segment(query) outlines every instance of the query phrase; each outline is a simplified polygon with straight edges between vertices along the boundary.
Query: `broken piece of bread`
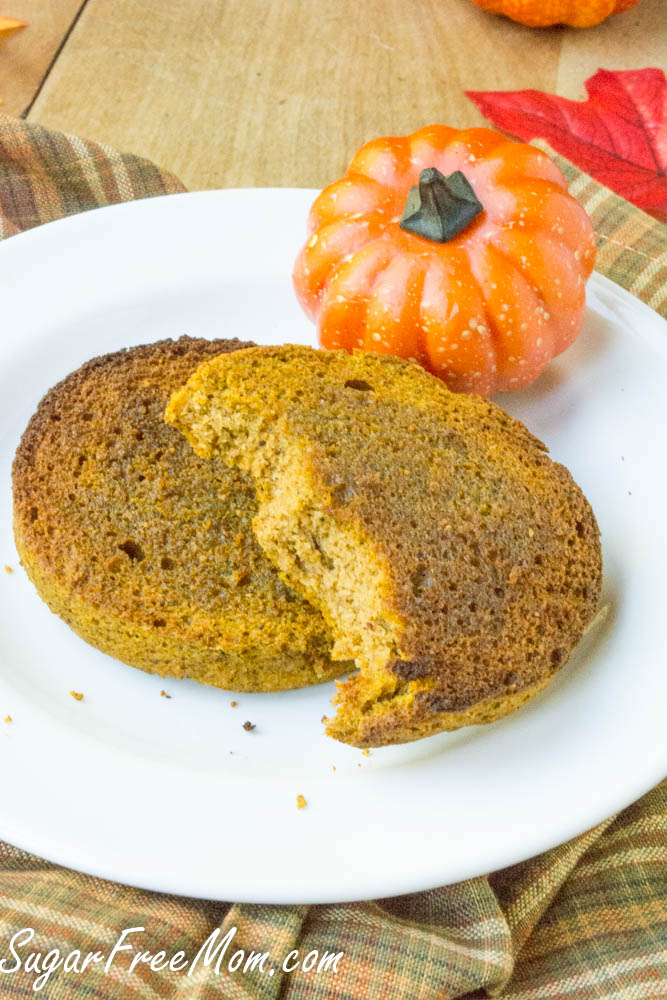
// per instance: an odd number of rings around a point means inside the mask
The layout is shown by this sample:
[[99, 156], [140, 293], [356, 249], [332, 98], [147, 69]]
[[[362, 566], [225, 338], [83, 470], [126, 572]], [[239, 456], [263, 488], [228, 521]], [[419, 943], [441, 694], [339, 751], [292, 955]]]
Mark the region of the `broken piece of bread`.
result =
[[244, 349], [203, 363], [168, 405], [167, 420], [183, 431], [199, 456], [239, 467], [254, 479], [259, 507], [252, 526], [264, 550], [289, 585], [321, 611], [334, 636], [333, 658], [354, 659], [360, 671], [338, 685], [336, 714], [327, 724], [328, 735], [361, 748], [397, 743], [502, 717], [540, 691], [567, 659], [597, 609], [601, 583], [601, 554], [598, 529], [592, 509], [566, 469], [548, 458], [544, 445], [494, 404], [475, 396], [455, 394], [416, 364], [386, 356], [285, 346]]
[[15, 540], [23, 565], [44, 602], [87, 642], [124, 662], [162, 676], [185, 677], [222, 688], [247, 691], [274, 691], [314, 684], [345, 672], [345, 665], [330, 660], [331, 637], [320, 614], [286, 587], [258, 544], [251, 527], [257, 499], [248, 477], [221, 464], [214, 469], [196, 456], [181, 435], [164, 423], [164, 408], [170, 396], [204, 360], [246, 345], [236, 341], [184, 337], [127, 349], [89, 361], [49, 391], [28, 424], [16, 454], [13, 471]]

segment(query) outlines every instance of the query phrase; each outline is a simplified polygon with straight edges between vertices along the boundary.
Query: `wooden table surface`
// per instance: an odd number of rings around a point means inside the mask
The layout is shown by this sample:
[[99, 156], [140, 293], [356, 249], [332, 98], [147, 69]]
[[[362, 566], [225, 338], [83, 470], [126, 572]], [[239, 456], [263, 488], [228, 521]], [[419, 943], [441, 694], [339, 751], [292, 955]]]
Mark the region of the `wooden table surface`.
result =
[[146, 156], [176, 173], [189, 188], [244, 186], [321, 186], [336, 177], [360, 143], [374, 136], [406, 132], [436, 121], [462, 127], [484, 122], [463, 90], [537, 88], [581, 100], [584, 80], [598, 68], [621, 69], [664, 65], [665, 0], [640, 0], [639, 6], [592, 29], [531, 29], [483, 12], [465, 0], [4, 0], [1, 13], [29, 21], [29, 28], [7, 40], [0, 51], [0, 93], [4, 111]]

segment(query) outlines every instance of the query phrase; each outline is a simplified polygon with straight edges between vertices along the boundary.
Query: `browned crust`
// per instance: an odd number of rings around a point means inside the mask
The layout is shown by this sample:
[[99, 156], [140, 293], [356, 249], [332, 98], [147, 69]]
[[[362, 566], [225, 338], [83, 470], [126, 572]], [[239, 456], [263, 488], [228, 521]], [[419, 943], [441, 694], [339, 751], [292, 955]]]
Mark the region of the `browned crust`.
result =
[[92, 359], [46, 393], [23, 434], [13, 465], [15, 541], [27, 572], [46, 604], [88, 642], [123, 661], [160, 675], [185, 676], [233, 690], [278, 690], [321, 681], [341, 673], [345, 665], [333, 665], [329, 656], [331, 641], [320, 615], [289, 591], [258, 546], [249, 524], [256, 509], [252, 486], [244, 476], [230, 470], [213, 471], [162, 418], [167, 399], [203, 360], [249, 345], [236, 341], [185, 338], [166, 340]]
[[[257, 347], [204, 364], [170, 403], [169, 418], [186, 433], [202, 455], [219, 454], [253, 473], [261, 505], [276, 487], [276, 470], [290, 448], [289, 476], [313, 485], [311, 497], [325, 519], [372, 543], [378, 565], [385, 567], [386, 621], [397, 622], [395, 650], [378, 683], [377, 670], [356, 675], [339, 685], [337, 718], [329, 723], [329, 734], [361, 746], [409, 740], [450, 725], [451, 718], [487, 716], [489, 704], [518, 705], [523, 693], [540, 690], [569, 657], [598, 607], [602, 572], [599, 531], [592, 509], [567, 470], [547, 456], [545, 446], [496, 405], [479, 397], [454, 394], [418, 366], [389, 356], [287, 347]], [[322, 595], [306, 591], [333, 624], [337, 647], [344, 653], [347, 637], [335, 629], [335, 611]], [[275, 548], [268, 550], [294, 588], [304, 593], [304, 586]], [[266, 442], [257, 458], [258, 433]]]
[[470, 726], [488, 724], [505, 717], [521, 707], [547, 687], [552, 676], [545, 676], [540, 680], [514, 693], [504, 693], [489, 697], [466, 707], [443, 709], [437, 699], [408, 697], [395, 699], [390, 712], [371, 711], [361, 717], [354, 713], [351, 717], [341, 712], [326, 721], [326, 733], [339, 741], [361, 748], [372, 748], [408, 742], [434, 735], [440, 732], [449, 732]]

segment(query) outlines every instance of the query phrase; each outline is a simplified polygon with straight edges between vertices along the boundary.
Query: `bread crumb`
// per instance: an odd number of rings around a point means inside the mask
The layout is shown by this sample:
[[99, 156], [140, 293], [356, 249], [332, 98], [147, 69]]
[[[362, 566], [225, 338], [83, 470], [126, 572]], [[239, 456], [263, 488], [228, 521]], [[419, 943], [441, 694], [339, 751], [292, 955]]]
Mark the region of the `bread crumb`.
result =
[[161, 690], [160, 694], [162, 695], [160, 696], [168, 699], [170, 699], [173, 697], [164, 690]]
[[233, 708], [237, 707], [238, 703], [237, 701], [233, 700], [230, 702], [230, 706]]
[[302, 794], [298, 794], [296, 798], [297, 805], [297, 809], [301, 810], [307, 806], [307, 800]]
[[11, 723], [13, 720], [11, 716], [11, 715], [8, 714], [4, 720], [5, 723]]
[[10, 565], [6, 564], [5, 564], [4, 568], [7, 574], [13, 574], [13, 569]]
[[336, 771], [337, 770], [335, 765], [332, 765], [332, 769], [335, 773]]
[[82, 701], [84, 698], [84, 694], [71, 690], [69, 693], [74, 699], [78, 701]]
[[257, 726], [249, 721], [245, 721], [243, 724], [243, 728], [244, 730], [249, 732], [255, 729], [256, 727]]
[[370, 756], [370, 750], [367, 748], [362, 751], [363, 755], [363, 756], [367, 757]]

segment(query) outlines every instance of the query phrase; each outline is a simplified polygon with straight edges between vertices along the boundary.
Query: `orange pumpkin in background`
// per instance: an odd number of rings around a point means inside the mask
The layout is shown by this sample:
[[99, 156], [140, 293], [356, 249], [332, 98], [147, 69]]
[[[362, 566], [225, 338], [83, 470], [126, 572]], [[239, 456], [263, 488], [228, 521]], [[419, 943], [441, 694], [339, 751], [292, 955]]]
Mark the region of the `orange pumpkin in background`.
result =
[[611, 15], [621, 13], [635, 6], [640, 0], [472, 0], [476, 5], [487, 11], [498, 14], [502, 14], [524, 25], [534, 27], [544, 27], [559, 24], [580, 28], [595, 26], [603, 21]]
[[18, 19], [4, 17], [0, 16], [0, 42], [11, 36], [27, 26], [26, 22]]
[[379, 138], [366, 144], [357, 152], [344, 176], [321, 192], [310, 209], [307, 240], [297, 259], [293, 277], [296, 294], [304, 310], [318, 325], [320, 343], [326, 348], [362, 349], [414, 358], [454, 389], [488, 395], [527, 386], [577, 337], [585, 312], [585, 285], [594, 265], [595, 241], [591, 223], [582, 206], [569, 194], [562, 174], [549, 157], [531, 145], [511, 141], [490, 129], [457, 130], [436, 124], [404, 137]]

